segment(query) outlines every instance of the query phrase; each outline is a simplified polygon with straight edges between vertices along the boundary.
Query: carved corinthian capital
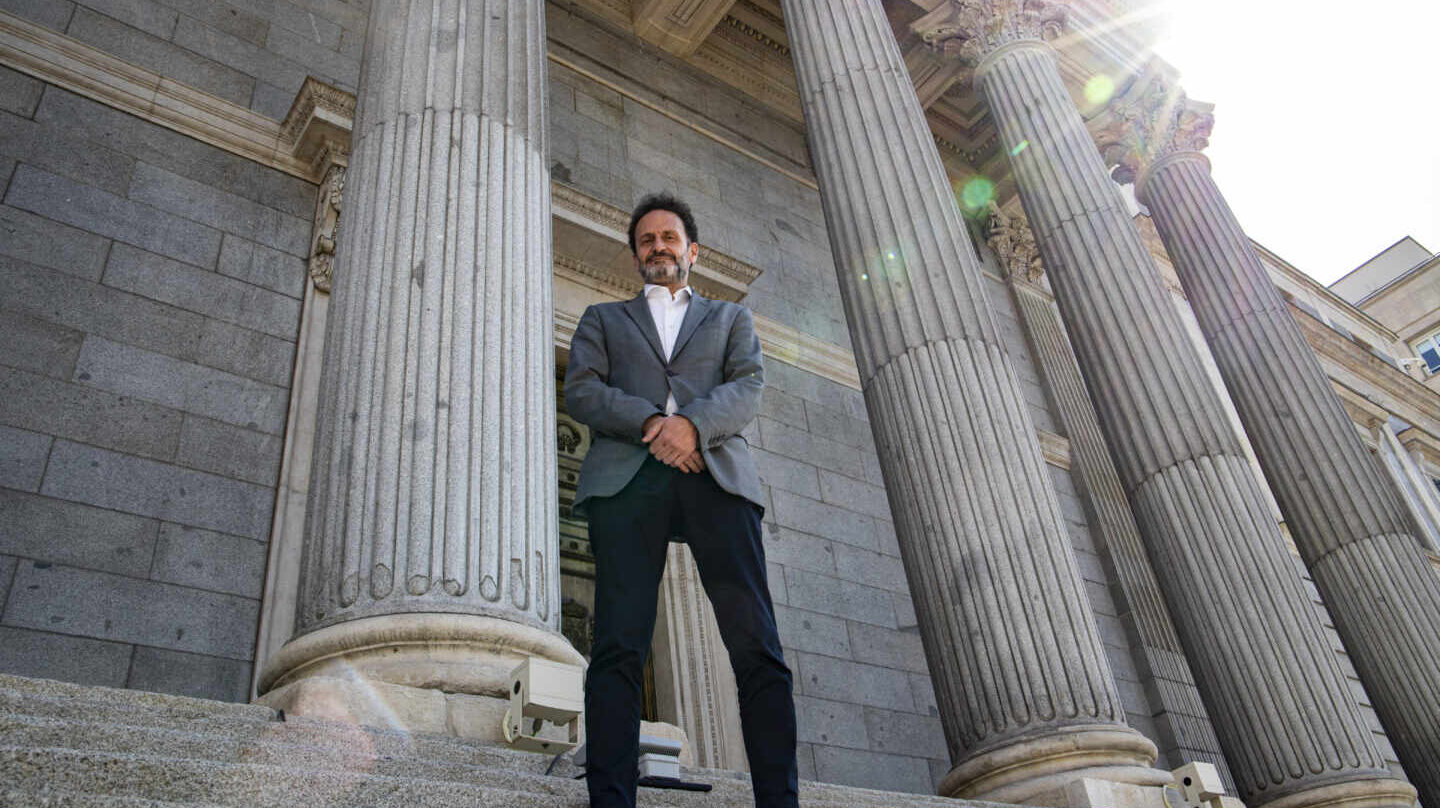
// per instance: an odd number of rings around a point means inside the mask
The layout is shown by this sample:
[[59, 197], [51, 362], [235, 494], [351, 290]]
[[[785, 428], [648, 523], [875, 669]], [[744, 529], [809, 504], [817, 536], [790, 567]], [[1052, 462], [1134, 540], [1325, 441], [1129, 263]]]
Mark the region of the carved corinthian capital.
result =
[[996, 253], [1009, 277], [1035, 283], [1043, 273], [1043, 266], [1037, 244], [1027, 218], [1021, 213], [1006, 214], [992, 201], [988, 206], [985, 227], [986, 244]]
[[1003, 45], [1024, 40], [1052, 40], [1061, 32], [1065, 19], [1065, 6], [1051, 0], [947, 0], [911, 24], [911, 28], [924, 43], [942, 53], [958, 58], [971, 65], [977, 64], [987, 55]]
[[1204, 151], [1214, 123], [1213, 105], [1189, 99], [1173, 78], [1152, 67], [1146, 70], [1127, 93], [1112, 102], [1106, 121], [1096, 132], [1097, 143], [1109, 164], [1115, 167], [1111, 175], [1122, 184], [1134, 183], [1159, 159], [1171, 154]]

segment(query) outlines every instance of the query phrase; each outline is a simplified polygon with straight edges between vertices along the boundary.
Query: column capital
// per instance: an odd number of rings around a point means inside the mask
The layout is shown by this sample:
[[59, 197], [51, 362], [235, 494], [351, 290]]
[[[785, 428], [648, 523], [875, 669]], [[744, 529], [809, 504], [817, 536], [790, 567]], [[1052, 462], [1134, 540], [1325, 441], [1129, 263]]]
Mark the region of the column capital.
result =
[[977, 67], [991, 54], [1007, 45], [1030, 41], [1039, 43], [1051, 41], [1060, 34], [1066, 21], [1066, 6], [1052, 0], [944, 0], [930, 12], [911, 23], [911, 29], [925, 44], [938, 51]]
[[999, 258], [1008, 277], [1035, 285], [1044, 271], [1038, 246], [1028, 220], [1023, 213], [1006, 213], [992, 201], [988, 206], [984, 229], [986, 242]]
[[1208, 145], [1208, 139], [1214, 125], [1213, 104], [1191, 100], [1174, 79], [1152, 65], [1138, 78], [1127, 92], [1113, 100], [1106, 114], [1106, 121], [1097, 131], [1096, 140], [1108, 164], [1114, 167], [1111, 175], [1121, 184], [1140, 183], [1144, 175], [1165, 158], [1184, 153], [1200, 154]]

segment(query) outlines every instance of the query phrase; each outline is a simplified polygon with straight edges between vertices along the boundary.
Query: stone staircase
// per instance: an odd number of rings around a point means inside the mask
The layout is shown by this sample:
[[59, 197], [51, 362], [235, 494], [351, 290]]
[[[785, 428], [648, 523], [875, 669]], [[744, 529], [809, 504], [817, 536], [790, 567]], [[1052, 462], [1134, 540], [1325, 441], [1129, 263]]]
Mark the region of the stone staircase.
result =
[[[271, 708], [0, 675], [0, 808], [202, 808], [582, 808], [588, 804], [579, 771], [564, 758], [546, 775], [551, 758], [472, 741], [281, 715]], [[801, 803], [808, 808], [834, 807], [979, 808], [983, 803], [802, 782]], [[684, 772], [687, 779], [712, 783], [712, 793], [641, 790], [640, 806], [687, 808], [752, 805], [749, 781], [741, 774], [697, 769]]]

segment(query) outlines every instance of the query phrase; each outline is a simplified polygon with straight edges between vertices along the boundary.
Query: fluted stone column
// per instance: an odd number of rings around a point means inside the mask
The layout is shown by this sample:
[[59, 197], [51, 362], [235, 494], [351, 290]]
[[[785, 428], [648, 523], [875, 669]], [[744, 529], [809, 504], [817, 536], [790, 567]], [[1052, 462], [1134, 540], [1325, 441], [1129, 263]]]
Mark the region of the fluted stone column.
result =
[[1118, 180], [1136, 182], [1137, 196], [1149, 208], [1294, 539], [1405, 770], [1427, 804], [1440, 805], [1440, 578], [1432, 573], [1395, 488], [1367, 449], [1255, 250], [1212, 179], [1208, 159], [1201, 153], [1214, 120], [1208, 105], [1196, 104], [1167, 82], [1154, 81], [1115, 110], [1120, 130]]
[[1233, 785], [1214, 730], [1204, 707], [1157, 578], [1150, 565], [1138, 527], [1105, 442], [1098, 419], [1051, 295], [1043, 286], [1043, 267], [1035, 239], [1023, 214], [1007, 214], [991, 202], [985, 227], [986, 241], [1001, 262], [1036, 364], [1070, 444], [1071, 471], [1082, 494], [1091, 532], [1114, 571], [1119, 588], [1122, 614], [1139, 645], [1136, 659], [1161, 739], [1162, 758], [1168, 752], [1174, 767], [1199, 759], [1215, 764], [1227, 782]]
[[658, 720], [678, 726], [685, 731], [694, 764], [699, 767], [748, 771], [738, 705], [738, 688], [714, 612], [700, 581], [698, 569], [687, 544], [671, 543], [658, 597], [657, 619], [652, 651]]
[[583, 658], [561, 637], [551, 287], [550, 191], [545, 156], [547, 80], [542, 0], [377, 0], [372, 4], [347, 191], [347, 211], [334, 280], [295, 637], [276, 655], [259, 683], [262, 692], [308, 677], [349, 677], [455, 693], [501, 696], [510, 669], [529, 654], [583, 666]]
[[917, 32], [934, 46], [975, 64], [974, 79], [995, 119], [1049, 276], [1107, 441], [1242, 799], [1251, 805], [1314, 806], [1357, 799], [1370, 805], [1409, 805], [1414, 790], [1390, 777], [1262, 495], [1196, 351], [1182, 328], [1147, 251], [1061, 78], [1056, 54], [1043, 37], [1059, 34], [1061, 7], [1044, 0], [949, 0], [915, 23]]
[[940, 787], [944, 794], [1024, 803], [1084, 776], [1154, 786], [1170, 778], [1154, 769], [1155, 745], [1124, 724], [1124, 712], [1089, 609], [1063, 521], [1017, 381], [987, 302], [976, 257], [879, 0], [785, 0], [784, 9], [826, 220], [869, 414], [954, 768]]

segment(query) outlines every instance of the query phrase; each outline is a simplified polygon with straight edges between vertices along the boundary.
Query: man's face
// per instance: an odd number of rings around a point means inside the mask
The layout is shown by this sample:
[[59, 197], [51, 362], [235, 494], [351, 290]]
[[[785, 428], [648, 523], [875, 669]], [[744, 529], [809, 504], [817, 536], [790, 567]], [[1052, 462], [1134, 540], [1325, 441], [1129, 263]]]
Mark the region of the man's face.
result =
[[637, 222], [635, 234], [635, 257], [637, 269], [646, 283], [662, 285], [683, 285], [687, 282], [689, 270], [698, 256], [699, 245], [687, 239], [683, 222], [675, 213], [664, 210], [656, 210], [648, 213]]

